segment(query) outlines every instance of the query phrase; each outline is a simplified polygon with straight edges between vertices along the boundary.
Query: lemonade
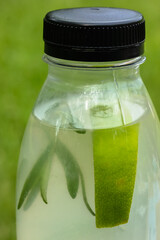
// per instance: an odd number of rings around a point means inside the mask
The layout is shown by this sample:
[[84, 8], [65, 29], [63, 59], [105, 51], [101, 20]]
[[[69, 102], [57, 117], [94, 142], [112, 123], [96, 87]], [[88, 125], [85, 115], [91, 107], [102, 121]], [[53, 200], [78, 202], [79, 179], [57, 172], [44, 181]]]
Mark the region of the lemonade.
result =
[[[125, 102], [124, 106], [128, 116], [128, 122], [124, 125], [119, 115], [115, 116], [117, 126], [112, 127], [113, 119], [111, 114], [104, 109], [104, 103], [101, 111], [95, 113], [92, 108], [90, 112], [90, 121], [88, 114], [86, 117], [86, 126], [82, 126], [79, 120], [75, 119], [73, 115], [68, 118], [73, 120], [67, 125], [67, 120], [56, 121], [48, 114], [50, 107], [53, 103], [47, 105], [43, 105], [36, 109], [30, 118], [24, 137], [20, 157], [18, 173], [17, 190], [17, 234], [17, 240], [49, 240], [53, 239], [60, 240], [64, 239], [67, 240], [98, 240], [115, 240], [119, 239], [128, 240], [142, 240], [144, 235], [148, 239], [153, 239], [157, 240], [155, 230], [160, 222], [158, 222], [156, 213], [153, 209], [155, 204], [160, 208], [160, 189], [158, 176], [159, 172], [159, 152], [157, 152], [157, 128], [152, 119], [152, 115], [149, 108], [135, 108], [135, 104], [130, 102]], [[98, 121], [103, 121], [106, 128], [97, 129], [97, 125]], [[99, 172], [102, 165], [103, 171]], [[133, 112], [134, 108], [139, 110]], [[101, 145], [97, 144], [102, 140]], [[132, 108], [132, 114], [129, 112]]]
[[44, 54], [43, 59], [48, 65], [48, 74], [45, 82], [38, 96], [27, 126], [23, 140], [20, 155], [17, 179], [17, 199], [16, 203], [17, 215], [17, 240], [159, 240], [160, 208], [160, 124], [140, 75], [139, 67], [145, 60], [144, 52], [145, 30], [145, 19], [141, 13], [130, 9], [97, 7], [62, 9], [48, 12], [44, 18], [43, 38], [44, 42]]

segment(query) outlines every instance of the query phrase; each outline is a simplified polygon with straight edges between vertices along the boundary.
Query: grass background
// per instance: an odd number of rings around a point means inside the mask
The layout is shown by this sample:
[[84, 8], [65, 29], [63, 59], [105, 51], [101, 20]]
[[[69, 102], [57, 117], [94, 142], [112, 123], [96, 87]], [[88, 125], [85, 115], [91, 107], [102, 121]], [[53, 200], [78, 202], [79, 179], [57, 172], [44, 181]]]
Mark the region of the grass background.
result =
[[47, 65], [42, 62], [43, 48], [42, 34], [43, 26], [43, 16], [49, 11], [60, 8], [94, 6], [121, 7], [134, 9], [142, 12], [146, 20], [147, 35], [146, 36], [146, 51], [147, 61], [141, 67], [141, 73], [148, 90], [151, 96], [159, 116], [160, 116], [160, 78], [160, 31], [159, 27], [160, 19], [160, 0], [136, 0], [132, 1], [124, 0], [52, 0], [0, 0], [0, 101], [0, 190], [0, 240], [15, 240], [15, 187], [17, 163], [20, 145], [24, 130], [26, 124], [34, 103], [45, 79], [47, 72]]

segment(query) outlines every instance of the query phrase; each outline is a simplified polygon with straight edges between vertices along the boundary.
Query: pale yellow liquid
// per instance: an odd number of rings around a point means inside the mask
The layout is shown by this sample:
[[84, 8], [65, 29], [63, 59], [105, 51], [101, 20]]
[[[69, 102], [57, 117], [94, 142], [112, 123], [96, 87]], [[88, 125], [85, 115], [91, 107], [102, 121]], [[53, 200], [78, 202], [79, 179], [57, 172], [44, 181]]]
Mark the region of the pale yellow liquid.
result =
[[[123, 240], [159, 240], [158, 234], [160, 223], [159, 211], [160, 211], [160, 183], [159, 179], [160, 163], [159, 139], [158, 134], [159, 128], [152, 116], [150, 110], [146, 109], [140, 117], [131, 124], [140, 123], [139, 134], [138, 159], [135, 187], [130, 214], [128, 223], [117, 227], [100, 229], [96, 228], [95, 219], [87, 209], [83, 201], [81, 185], [79, 187], [76, 199], [72, 199], [69, 194], [67, 188], [64, 170], [59, 160], [55, 155], [53, 158], [48, 187], [48, 205], [43, 202], [39, 192], [35, 194], [35, 198], [30, 202], [25, 201], [20, 210], [17, 210], [17, 240]], [[58, 129], [43, 119], [39, 119], [32, 115], [29, 121], [24, 137], [22, 145], [19, 164], [17, 184], [17, 204], [25, 181], [28, 175], [38, 158], [45, 149], [51, 140], [56, 138], [60, 139], [74, 156], [82, 171], [84, 178], [87, 197], [89, 203], [92, 209], [95, 210], [94, 194], [94, 172], [93, 157], [92, 132], [89, 128], [85, 134], [80, 134], [70, 129]], [[107, 146], [111, 149], [113, 146]]]

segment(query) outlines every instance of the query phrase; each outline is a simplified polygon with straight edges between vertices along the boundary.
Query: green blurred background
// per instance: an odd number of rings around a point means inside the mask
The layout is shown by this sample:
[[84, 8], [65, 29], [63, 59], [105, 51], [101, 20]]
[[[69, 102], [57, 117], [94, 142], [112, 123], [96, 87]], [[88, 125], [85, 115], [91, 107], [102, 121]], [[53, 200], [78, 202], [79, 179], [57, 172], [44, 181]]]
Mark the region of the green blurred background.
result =
[[92, 6], [100, 6], [130, 8], [142, 12], [145, 17], [146, 21], [147, 34], [146, 39], [146, 53], [147, 61], [141, 67], [141, 73], [145, 83], [154, 103], [159, 116], [160, 116], [160, 83], [159, 79], [160, 73], [160, 15], [160, 0], [154, 0], [150, 1], [144, 0], [136, 0], [132, 1], [124, 0], [63, 0], [11, 0], [0, 0], [0, 89], [1, 93], [0, 116], [0, 240], [15, 240], [15, 187], [17, 163], [20, 146], [21, 141], [26, 124], [34, 103], [45, 79], [47, 72], [47, 65], [42, 62], [43, 48], [42, 34], [43, 26], [43, 18], [46, 12], [60, 8]]

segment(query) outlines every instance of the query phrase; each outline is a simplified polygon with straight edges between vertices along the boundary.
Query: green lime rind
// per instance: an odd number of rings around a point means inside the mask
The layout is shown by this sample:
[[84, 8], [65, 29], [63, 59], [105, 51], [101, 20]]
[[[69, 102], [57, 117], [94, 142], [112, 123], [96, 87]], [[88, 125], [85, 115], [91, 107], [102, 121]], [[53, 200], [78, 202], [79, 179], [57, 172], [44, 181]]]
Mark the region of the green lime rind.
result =
[[94, 165], [95, 187], [95, 200], [96, 220], [96, 224], [97, 228], [112, 227], [127, 223], [129, 218], [135, 182], [137, 161], [138, 143], [138, 132], [139, 128], [137, 123], [134, 125], [126, 126], [117, 128], [97, 130], [93, 130], [93, 147]]

